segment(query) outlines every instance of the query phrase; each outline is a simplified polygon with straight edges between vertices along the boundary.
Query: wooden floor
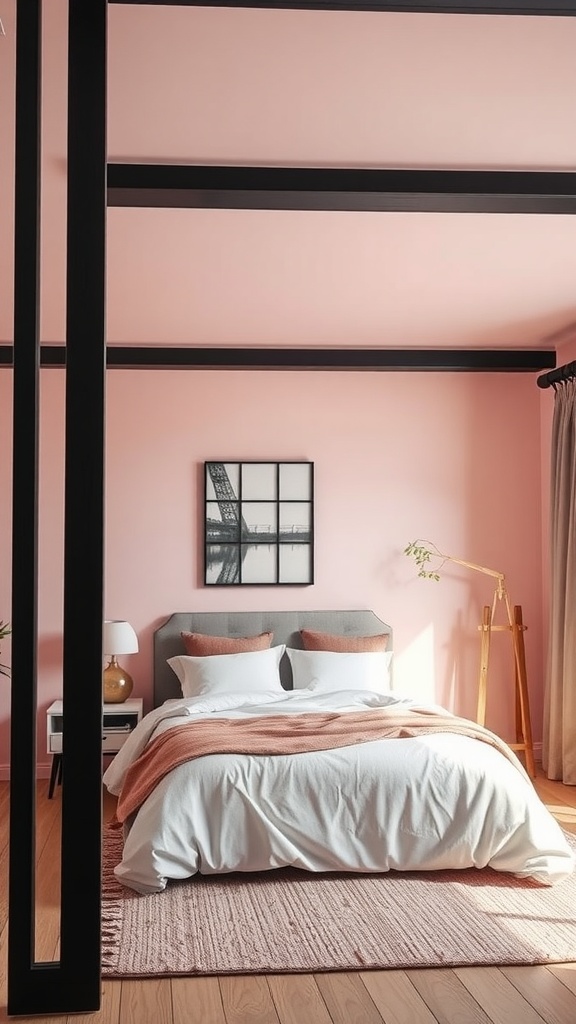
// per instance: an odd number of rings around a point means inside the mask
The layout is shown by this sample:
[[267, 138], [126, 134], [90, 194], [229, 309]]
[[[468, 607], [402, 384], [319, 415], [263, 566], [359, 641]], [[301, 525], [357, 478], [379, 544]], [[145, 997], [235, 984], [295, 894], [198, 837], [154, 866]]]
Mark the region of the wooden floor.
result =
[[[186, 978], [102, 982], [102, 1009], [94, 1013], [47, 1017], [55, 1024], [220, 1024], [422, 1024], [576, 1024], [576, 963], [556, 966], [375, 971], [316, 974]], [[37, 788], [37, 960], [57, 960], [59, 921], [59, 789], [52, 800], [47, 799], [47, 781], [40, 781]], [[9, 1018], [6, 1013], [6, 974], [8, 838], [8, 783], [0, 783], [0, 980], [0, 1023], [13, 1020], [24, 1022], [35, 1018]], [[547, 781], [541, 773], [535, 783], [541, 797], [564, 828], [576, 834], [576, 788]], [[105, 798], [105, 819], [113, 812], [112, 800]]]

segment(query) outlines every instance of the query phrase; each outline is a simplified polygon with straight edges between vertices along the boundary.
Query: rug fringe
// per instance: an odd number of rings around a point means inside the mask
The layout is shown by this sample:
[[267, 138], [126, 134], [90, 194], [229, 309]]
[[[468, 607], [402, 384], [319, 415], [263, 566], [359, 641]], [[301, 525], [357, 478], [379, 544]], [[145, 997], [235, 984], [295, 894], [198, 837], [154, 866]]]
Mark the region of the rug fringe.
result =
[[121, 862], [124, 842], [123, 834], [107, 826], [104, 831], [103, 842], [102, 877], [101, 890], [103, 900], [115, 900], [122, 896], [125, 890], [114, 873], [114, 868]]
[[103, 836], [102, 880], [101, 891], [103, 917], [101, 931], [101, 967], [113, 972], [117, 966], [121, 943], [123, 912], [121, 900], [124, 888], [119, 882], [114, 873], [114, 868], [121, 861], [123, 846], [123, 834], [106, 826]]

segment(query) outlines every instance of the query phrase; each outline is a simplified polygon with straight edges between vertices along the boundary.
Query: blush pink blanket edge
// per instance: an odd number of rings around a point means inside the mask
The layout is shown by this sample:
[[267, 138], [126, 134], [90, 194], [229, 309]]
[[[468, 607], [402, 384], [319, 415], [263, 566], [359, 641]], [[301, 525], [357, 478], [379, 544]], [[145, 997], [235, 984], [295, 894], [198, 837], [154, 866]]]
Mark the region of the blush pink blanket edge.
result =
[[232, 719], [206, 719], [175, 726], [151, 741], [143, 752], [128, 769], [118, 800], [112, 824], [118, 827], [138, 809], [165, 775], [185, 762], [208, 754], [229, 753], [264, 755], [282, 755], [324, 750], [382, 739], [407, 738], [434, 733], [454, 733], [485, 742], [496, 748], [524, 774], [523, 766], [509, 746], [489, 730], [469, 720], [420, 709], [383, 708], [356, 712], [302, 713], [291, 716], [277, 715]]

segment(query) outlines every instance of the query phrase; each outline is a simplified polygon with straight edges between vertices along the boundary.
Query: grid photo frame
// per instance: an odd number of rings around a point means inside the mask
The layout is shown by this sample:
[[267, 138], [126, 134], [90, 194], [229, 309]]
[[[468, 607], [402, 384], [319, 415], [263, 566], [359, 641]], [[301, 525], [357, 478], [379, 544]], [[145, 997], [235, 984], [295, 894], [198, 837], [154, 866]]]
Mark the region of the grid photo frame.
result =
[[205, 568], [204, 585], [309, 585], [313, 583], [313, 554], [314, 532], [313, 509], [313, 463], [308, 461], [256, 462], [223, 461], [205, 461], [205, 523], [204, 538]]

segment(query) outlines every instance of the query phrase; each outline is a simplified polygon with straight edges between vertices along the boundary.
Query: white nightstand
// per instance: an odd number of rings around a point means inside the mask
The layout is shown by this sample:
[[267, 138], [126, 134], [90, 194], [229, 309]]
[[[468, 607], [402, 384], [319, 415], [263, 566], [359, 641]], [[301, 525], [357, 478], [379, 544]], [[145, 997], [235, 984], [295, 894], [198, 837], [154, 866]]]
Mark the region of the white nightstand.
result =
[[[136, 725], [141, 721], [143, 713], [143, 698], [130, 698], [122, 703], [103, 704], [103, 725], [102, 750], [104, 754], [114, 754], [118, 752]], [[47, 752], [53, 755], [48, 797], [52, 799], [55, 783], [61, 781], [62, 769], [63, 709], [62, 699], [53, 702], [47, 710]]]

